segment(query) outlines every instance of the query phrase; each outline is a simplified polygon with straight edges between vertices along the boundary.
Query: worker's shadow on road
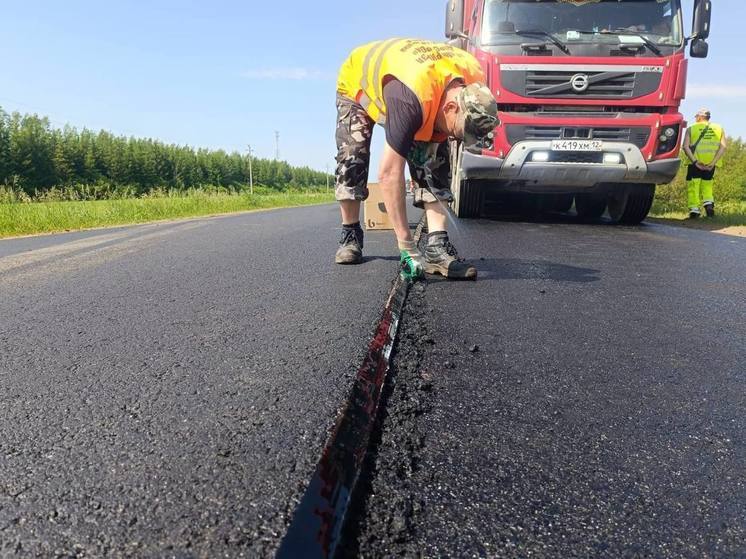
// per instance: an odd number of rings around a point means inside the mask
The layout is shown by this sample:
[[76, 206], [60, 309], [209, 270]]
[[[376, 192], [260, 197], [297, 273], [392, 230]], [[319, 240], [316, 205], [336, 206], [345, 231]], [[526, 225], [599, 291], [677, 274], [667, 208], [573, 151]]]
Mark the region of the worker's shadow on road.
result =
[[363, 263], [366, 263], [378, 260], [391, 261], [399, 261], [401, 257], [397, 256], [386, 256], [370, 255], [363, 257]]
[[600, 270], [573, 266], [542, 260], [531, 260], [504, 258], [487, 258], [483, 260], [468, 260], [478, 269], [478, 281], [529, 280], [540, 280], [567, 283], [589, 283], [600, 281]]

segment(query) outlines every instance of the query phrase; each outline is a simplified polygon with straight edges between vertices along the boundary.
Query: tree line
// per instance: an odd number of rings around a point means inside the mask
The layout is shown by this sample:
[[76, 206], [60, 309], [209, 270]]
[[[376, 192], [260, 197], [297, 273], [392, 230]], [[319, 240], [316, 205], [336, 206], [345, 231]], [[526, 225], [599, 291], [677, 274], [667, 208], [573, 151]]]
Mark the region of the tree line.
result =
[[[167, 144], [156, 140], [117, 136], [105, 131], [79, 130], [73, 127], [53, 128], [47, 118], [34, 115], [8, 114], [0, 108], [0, 186], [35, 196], [56, 188], [85, 185], [102, 185], [102, 188], [86, 189], [85, 192], [104, 192], [107, 196], [120, 194], [139, 195], [155, 190], [178, 190], [205, 187], [244, 190], [249, 183], [249, 156], [244, 154]], [[326, 185], [326, 174], [307, 167], [294, 167], [283, 161], [252, 158], [254, 183], [275, 190], [291, 188], [318, 188]], [[717, 171], [715, 198], [720, 201], [746, 201], [746, 141], [730, 137], [723, 168]], [[659, 207], [678, 209], [686, 206], [685, 163], [675, 181], [669, 185], [659, 187], [656, 198]]]
[[[249, 183], [249, 156], [235, 152], [229, 153], [222, 150], [195, 149], [191, 147], [168, 144], [152, 139], [117, 136], [105, 131], [98, 132], [66, 126], [61, 129], [52, 127], [47, 118], [34, 115], [4, 112], [0, 106], [0, 185], [32, 195], [43, 193], [47, 190], [75, 185], [105, 184], [109, 191], [126, 191], [136, 195], [145, 194], [154, 189], [184, 189], [204, 187], [223, 187], [234, 190], [245, 189]], [[255, 184], [278, 190], [290, 188], [314, 188], [326, 185], [326, 174], [307, 167], [294, 167], [283, 161], [252, 158], [251, 165]]]

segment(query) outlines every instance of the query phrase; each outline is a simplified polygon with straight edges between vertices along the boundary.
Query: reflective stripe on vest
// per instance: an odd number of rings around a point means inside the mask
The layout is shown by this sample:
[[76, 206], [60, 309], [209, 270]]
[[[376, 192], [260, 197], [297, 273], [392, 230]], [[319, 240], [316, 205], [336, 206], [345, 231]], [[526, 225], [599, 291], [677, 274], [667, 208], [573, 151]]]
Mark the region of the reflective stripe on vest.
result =
[[340, 94], [357, 101], [375, 122], [385, 124], [387, 109], [383, 93], [383, 87], [387, 76], [399, 80], [417, 96], [422, 107], [423, 123], [414, 138], [419, 141], [431, 141], [436, 135], [434, 131], [439, 104], [446, 89], [453, 80], [460, 80], [467, 84], [485, 80], [479, 61], [465, 51], [443, 43], [413, 39], [390, 39], [364, 45], [354, 50], [343, 64], [338, 78], [337, 89]]
[[[366, 93], [363, 92], [360, 97], [358, 102], [366, 111], [366, 112], [370, 113], [370, 108], [373, 103]], [[386, 124], [386, 116], [382, 110], [376, 105], [378, 112], [378, 116], [376, 119], [376, 123], [382, 125]]]
[[[387, 51], [402, 39], [391, 39], [378, 45], [369, 51], [364, 61], [363, 65], [361, 87], [364, 95], [368, 102], [368, 106], [372, 102], [376, 107], [380, 114], [377, 120], [382, 123], [385, 123], [385, 107], [382, 101], [383, 95], [380, 73], [384, 57]], [[372, 85], [376, 96], [371, 100], [365, 92], [369, 90], [370, 86], [369, 77], [371, 64], [373, 68], [373, 80]], [[373, 63], [374, 57], [376, 61]]]

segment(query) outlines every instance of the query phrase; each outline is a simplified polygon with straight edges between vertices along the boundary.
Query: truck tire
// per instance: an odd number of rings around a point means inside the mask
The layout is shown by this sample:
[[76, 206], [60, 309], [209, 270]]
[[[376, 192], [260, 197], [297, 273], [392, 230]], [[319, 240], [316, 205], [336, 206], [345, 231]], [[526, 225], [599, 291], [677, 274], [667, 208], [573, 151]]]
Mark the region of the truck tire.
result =
[[452, 208], [457, 217], [462, 218], [472, 218], [477, 217], [481, 214], [482, 200], [482, 190], [477, 182], [472, 180], [465, 180], [461, 178], [461, 163], [463, 148], [461, 143], [451, 142], [450, 146], [451, 160], [451, 188], [453, 196]]
[[595, 193], [581, 193], [575, 195], [575, 207], [578, 218], [585, 220], [595, 220], [601, 217], [606, 209], [607, 204], [607, 200], [606, 196]]
[[481, 213], [481, 207], [482, 203], [481, 194], [481, 190], [475, 181], [465, 180], [460, 180], [456, 190], [453, 192], [454, 196], [453, 208], [457, 217], [462, 218], [472, 218], [479, 217]]
[[608, 204], [609, 215], [613, 223], [624, 225], [636, 225], [642, 222], [647, 216], [652, 206], [655, 193], [655, 185], [645, 184], [631, 184], [615, 190], [609, 195]]

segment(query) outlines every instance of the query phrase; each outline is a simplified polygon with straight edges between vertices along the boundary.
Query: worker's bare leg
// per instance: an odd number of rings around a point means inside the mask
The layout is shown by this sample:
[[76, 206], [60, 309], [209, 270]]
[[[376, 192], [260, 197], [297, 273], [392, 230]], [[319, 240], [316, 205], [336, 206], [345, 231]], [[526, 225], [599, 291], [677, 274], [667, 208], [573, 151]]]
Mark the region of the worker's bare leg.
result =
[[342, 225], [351, 225], [360, 222], [360, 211], [361, 201], [357, 200], [343, 200], [339, 201], [342, 218]]
[[437, 202], [429, 203], [425, 202], [424, 205], [428, 227], [428, 231], [447, 231], [448, 218], [445, 203]]

